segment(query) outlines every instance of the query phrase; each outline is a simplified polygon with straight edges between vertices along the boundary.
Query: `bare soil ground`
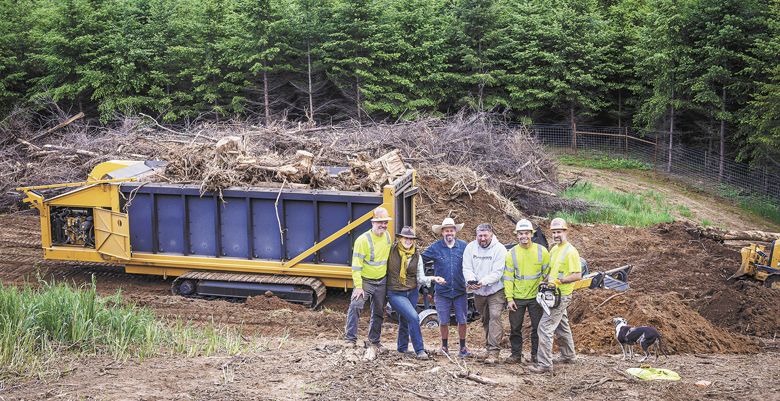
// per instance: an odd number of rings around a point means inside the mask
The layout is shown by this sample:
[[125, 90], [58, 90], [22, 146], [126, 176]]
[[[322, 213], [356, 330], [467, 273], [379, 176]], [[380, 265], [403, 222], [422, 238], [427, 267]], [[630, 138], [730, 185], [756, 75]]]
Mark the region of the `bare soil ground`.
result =
[[[724, 199], [720, 200], [709, 194], [698, 191], [685, 184], [664, 177], [660, 175], [654, 175], [652, 171], [630, 170], [611, 170], [607, 174], [602, 170], [580, 167], [559, 165], [559, 177], [562, 182], [577, 179], [618, 191], [628, 193], [638, 193], [651, 189], [664, 195], [672, 204], [686, 206], [693, 212], [693, 219], [698, 223], [706, 219], [716, 226], [734, 230], [760, 230], [776, 232], [780, 231], [780, 226], [745, 212], [732, 202]], [[685, 217], [677, 215], [678, 220]]]
[[[771, 369], [755, 369], [780, 363], [778, 344], [774, 339], [780, 325], [780, 310], [775, 301], [778, 292], [748, 283], [727, 283], [724, 279], [734, 271], [739, 257], [736, 251], [710, 240], [692, 237], [683, 223], [667, 224], [644, 230], [603, 225], [573, 227], [572, 240], [596, 271], [631, 263], [635, 267], [629, 279], [633, 289], [606, 302], [612, 291], [578, 291], [570, 311], [579, 359], [577, 364], [557, 367], [555, 375], [532, 375], [521, 365], [486, 366], [473, 360], [466, 361], [466, 368], [498, 383], [491, 386], [452, 376], [462, 368], [440, 355], [432, 361], [420, 362], [395, 352], [396, 325], [386, 321], [383, 342], [392, 351], [373, 362], [359, 361], [363, 350], [343, 348], [341, 340], [348, 296], [342, 291], [330, 289], [324, 306], [313, 311], [265, 297], [254, 298], [245, 303], [186, 298], [170, 295], [170, 281], [158, 277], [124, 274], [119, 267], [42, 261], [37, 217], [26, 215], [0, 215], [0, 281], [6, 284], [36, 283], [36, 276], [44, 279], [88, 283], [94, 275], [100, 293], [122, 292], [127, 300], [152, 309], [163, 318], [191, 320], [196, 323], [217, 322], [240, 328], [253, 345], [237, 357], [186, 358], [178, 355], [143, 360], [115, 361], [102, 357], [65, 360], [55, 366], [61, 373], [45, 380], [32, 378], [10, 380], [0, 384], [0, 399], [106, 399], [178, 400], [183, 399], [441, 399], [660, 399], [683, 400], [707, 398], [728, 400], [776, 399], [780, 388]], [[662, 330], [670, 356], [650, 364], [678, 371], [684, 379], [680, 382], [642, 382], [626, 378], [621, 372], [639, 363], [621, 361], [612, 334], [611, 318], [620, 314], [634, 324], [653, 324]], [[469, 343], [479, 352], [484, 333], [478, 323], [469, 325]], [[437, 330], [424, 330], [428, 349], [438, 347]], [[465, 211], [484, 198], [461, 199]], [[707, 388], [694, 385], [700, 379], [712, 382]]]

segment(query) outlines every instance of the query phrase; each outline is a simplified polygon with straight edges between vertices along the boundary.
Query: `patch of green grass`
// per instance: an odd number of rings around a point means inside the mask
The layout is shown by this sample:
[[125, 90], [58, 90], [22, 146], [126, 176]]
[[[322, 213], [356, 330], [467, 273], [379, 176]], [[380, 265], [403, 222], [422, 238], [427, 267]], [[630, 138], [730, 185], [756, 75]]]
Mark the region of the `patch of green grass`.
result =
[[42, 283], [41, 288], [6, 286], [0, 284], [0, 378], [11, 375], [16, 376], [41, 375], [47, 370], [47, 366], [66, 352], [82, 355], [109, 355], [120, 360], [132, 357], [144, 358], [162, 354], [209, 355], [219, 352], [236, 353], [241, 349], [244, 343], [238, 331], [208, 325], [204, 328], [196, 328], [189, 324], [178, 321], [171, 324], [158, 320], [151, 310], [125, 304], [119, 292], [107, 297], [98, 296], [94, 283], [76, 288], [60, 283]]
[[710, 220], [706, 219], [703, 219], [700, 223], [701, 226], [703, 227], [707, 227], [712, 225], [713, 224]]
[[566, 155], [561, 155], [558, 159], [561, 164], [573, 166], [593, 168], [596, 169], [621, 169], [626, 170], [630, 169], [643, 170], [648, 170], [652, 167], [648, 164], [632, 159], [610, 157], [605, 155], [589, 157]]
[[584, 182], [567, 189], [561, 196], [568, 199], [581, 199], [587, 201], [593, 205], [591, 209], [581, 212], [558, 212], [552, 217], [562, 217], [568, 221], [575, 223], [602, 223], [628, 226], [645, 227], [664, 222], [670, 222], [674, 220], [671, 213], [672, 207], [661, 193], [653, 191], [647, 191], [640, 193], [620, 193]]
[[780, 224], [780, 203], [774, 199], [761, 195], [745, 194], [740, 189], [726, 185], [720, 185], [718, 192], [720, 196], [736, 201], [740, 208], [777, 224]]
[[692, 219], [694, 216], [693, 212], [686, 206], [684, 205], [678, 205], [676, 208], [678, 213], [683, 217], [690, 219]]

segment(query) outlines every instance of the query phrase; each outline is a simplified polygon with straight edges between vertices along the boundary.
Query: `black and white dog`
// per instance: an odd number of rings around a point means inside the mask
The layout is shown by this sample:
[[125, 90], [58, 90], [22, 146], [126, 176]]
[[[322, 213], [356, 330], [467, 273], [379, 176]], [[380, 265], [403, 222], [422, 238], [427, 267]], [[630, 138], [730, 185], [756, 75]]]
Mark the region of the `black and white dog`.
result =
[[658, 360], [659, 351], [668, 357], [662, 346], [662, 336], [656, 328], [648, 326], [631, 327], [625, 318], [617, 317], [612, 320], [615, 325], [615, 334], [619, 344], [623, 353], [623, 360], [627, 359], [632, 360], [634, 355], [633, 352], [633, 345], [639, 343], [644, 352], [644, 356], [639, 362], [645, 361], [650, 355], [650, 348], [655, 346], [655, 360]]

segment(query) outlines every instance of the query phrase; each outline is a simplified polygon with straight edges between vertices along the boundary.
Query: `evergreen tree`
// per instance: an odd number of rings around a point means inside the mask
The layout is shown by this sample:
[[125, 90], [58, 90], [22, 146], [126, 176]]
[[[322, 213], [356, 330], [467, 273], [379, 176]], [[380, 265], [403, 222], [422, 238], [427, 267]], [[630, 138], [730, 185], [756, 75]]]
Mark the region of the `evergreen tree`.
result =
[[755, 39], [753, 54], [749, 59], [750, 71], [755, 89], [749, 97], [748, 104], [740, 112], [740, 121], [743, 125], [742, 135], [745, 143], [740, 156], [744, 159], [750, 159], [757, 165], [768, 164], [774, 167], [776, 171], [780, 168], [780, 64], [777, 59], [780, 52], [780, 0], [771, 0], [769, 6], [766, 17], [767, 31], [766, 35], [758, 35]]
[[636, 110], [635, 119], [638, 125], [654, 129], [666, 122], [668, 126], [668, 149], [667, 170], [671, 169], [672, 152], [674, 139], [676, 117], [688, 104], [689, 89], [684, 85], [688, 80], [693, 61], [690, 55], [690, 48], [686, 46], [682, 33], [682, 27], [684, 23], [684, 0], [651, 0], [648, 5], [649, 12], [646, 17], [646, 21], [640, 29], [640, 39], [632, 49], [635, 60], [635, 69], [639, 84], [633, 87], [633, 91], [638, 98], [639, 105]]
[[363, 118], [363, 103], [367, 90], [364, 86], [369, 85], [368, 91], [376, 89], [370, 85], [377, 79], [376, 59], [380, 49], [380, 10], [377, 4], [371, 0], [341, 0], [335, 4], [332, 17], [327, 25], [327, 35], [323, 47], [324, 54], [323, 62], [329, 78], [336, 84], [344, 97], [352, 101], [355, 111], [354, 115], [359, 121]]
[[27, 75], [24, 65], [26, 59], [25, 52], [29, 44], [28, 33], [26, 26], [28, 22], [25, 17], [32, 7], [31, 2], [26, 0], [0, 0], [0, 116], [4, 115], [12, 109], [14, 105], [22, 101], [24, 93], [24, 85]]
[[32, 87], [29, 95], [31, 99], [50, 99], [68, 106], [74, 105], [80, 110], [88, 112], [95, 108], [90, 104], [91, 90], [88, 77], [84, 77], [85, 67], [92, 60], [97, 50], [104, 45], [107, 16], [106, 9], [100, 6], [100, 2], [89, 0], [65, 0], [61, 2], [42, 2], [32, 15], [33, 25], [31, 32], [32, 49], [29, 53]]
[[765, 31], [759, 4], [756, 0], [700, 0], [690, 4], [687, 21], [684, 25], [684, 35], [690, 42], [691, 55], [694, 60], [691, 79], [692, 102], [709, 120], [718, 125], [719, 157], [719, 180], [723, 179], [726, 148], [727, 124], [735, 123], [735, 114], [741, 108], [752, 86], [746, 76], [747, 54], [750, 50], [756, 33]]

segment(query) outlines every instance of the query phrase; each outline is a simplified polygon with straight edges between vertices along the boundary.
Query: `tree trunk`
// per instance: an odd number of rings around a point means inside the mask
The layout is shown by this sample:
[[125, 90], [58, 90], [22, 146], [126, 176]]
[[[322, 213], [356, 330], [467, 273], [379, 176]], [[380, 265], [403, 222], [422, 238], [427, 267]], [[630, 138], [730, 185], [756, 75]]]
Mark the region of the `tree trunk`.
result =
[[314, 118], [313, 98], [312, 79], [312, 73], [311, 54], [310, 45], [311, 44], [307, 43], [307, 67], [308, 89], [309, 111], [307, 114], [308, 122], [313, 122]]
[[619, 89], [618, 92], [618, 128], [622, 128], [622, 90]]
[[673, 142], [674, 124], [675, 113], [674, 100], [674, 92], [672, 92], [671, 102], [670, 109], [670, 118], [669, 135], [668, 142], [669, 140], [668, 149], [667, 173], [671, 173], [672, 159]]
[[360, 122], [362, 118], [361, 114], [360, 99], [360, 92], [359, 77], [356, 77], [356, 83], [355, 87], [356, 91], [356, 104], [357, 118], [358, 122]]
[[270, 117], [269, 94], [267, 73], [264, 69], [263, 74], [263, 87], [264, 85], [263, 94], [264, 98], [265, 120], [265, 124], [267, 127], [270, 123], [271, 118]]
[[570, 107], [570, 125], [572, 133], [572, 145], [575, 151], [576, 154], [577, 150], [577, 131], [574, 107], [572, 104]]
[[[484, 83], [483, 78], [480, 78], [480, 81], [478, 85], [478, 111], [483, 113], [484, 109], [483, 97], [484, 91]], [[483, 76], [484, 74], [481, 56], [481, 40], [478, 43], [478, 49], [477, 51], [480, 65], [479, 68], [480, 75]]]
[[722, 116], [720, 124], [720, 130], [719, 134], [720, 144], [720, 157], [719, 161], [718, 182], [722, 183], [724, 174], [725, 152], [725, 110], [726, 94], [726, 90], [725, 85], [722, 89], [722, 103], [721, 108]]

